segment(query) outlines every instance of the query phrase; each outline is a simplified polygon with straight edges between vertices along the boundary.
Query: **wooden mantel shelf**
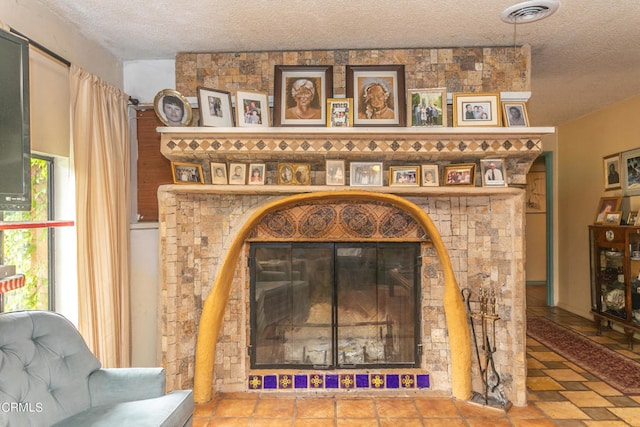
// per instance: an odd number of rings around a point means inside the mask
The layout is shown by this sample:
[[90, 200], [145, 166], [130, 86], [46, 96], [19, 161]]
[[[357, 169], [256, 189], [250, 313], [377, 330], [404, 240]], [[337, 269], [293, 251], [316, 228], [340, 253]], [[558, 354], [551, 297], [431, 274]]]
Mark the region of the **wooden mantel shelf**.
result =
[[344, 159], [350, 161], [382, 161], [397, 164], [453, 163], [476, 162], [480, 159], [495, 157], [505, 160], [511, 184], [525, 184], [527, 172], [531, 164], [542, 152], [542, 136], [555, 133], [554, 127], [444, 127], [440, 128], [420, 127], [362, 127], [340, 128], [306, 127], [160, 127], [156, 130], [161, 133], [161, 153], [171, 161], [198, 162], [204, 164], [206, 176], [209, 162], [266, 162], [291, 161], [324, 164], [325, 159]]

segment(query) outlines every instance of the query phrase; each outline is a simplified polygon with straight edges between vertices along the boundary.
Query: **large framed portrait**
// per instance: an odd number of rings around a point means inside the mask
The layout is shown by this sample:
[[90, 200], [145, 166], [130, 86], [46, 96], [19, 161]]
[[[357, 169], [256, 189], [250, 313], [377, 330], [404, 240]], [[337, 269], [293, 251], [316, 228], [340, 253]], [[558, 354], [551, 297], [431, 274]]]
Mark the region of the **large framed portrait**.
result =
[[622, 201], [622, 197], [602, 197], [599, 201], [594, 222], [596, 224], [603, 224], [608, 214], [614, 212], [618, 212]]
[[407, 89], [407, 125], [411, 127], [425, 126], [442, 127], [447, 127], [447, 101], [445, 88], [436, 88], [432, 89]]
[[353, 127], [353, 98], [329, 98], [327, 101], [327, 127]]
[[505, 127], [526, 127], [530, 126], [527, 112], [526, 108], [526, 104], [524, 102], [506, 101], [502, 103]]
[[352, 162], [350, 165], [350, 186], [383, 186], [383, 164], [380, 162]]
[[621, 188], [620, 169], [620, 153], [615, 153], [617, 154], [610, 155], [603, 158], [604, 186], [605, 190], [613, 190]]
[[453, 98], [453, 127], [476, 126], [501, 126], [501, 115], [499, 94], [495, 93], [454, 93]]
[[197, 87], [197, 95], [200, 117], [200, 126], [229, 127], [233, 127], [234, 121], [232, 111], [231, 96], [229, 92], [215, 89], [210, 89], [202, 87]]
[[157, 93], [154, 100], [154, 109], [157, 116], [166, 126], [173, 127], [190, 126], [192, 119], [192, 109], [187, 99], [177, 91], [172, 89], [164, 89]]
[[269, 109], [268, 96], [266, 92], [248, 91], [236, 91], [236, 125], [239, 127], [269, 127]]
[[325, 126], [327, 118], [326, 101], [333, 96], [333, 66], [298, 66], [276, 65], [274, 72], [275, 83], [274, 88], [274, 126]]
[[503, 159], [481, 159], [480, 162], [482, 178], [482, 185], [485, 187], [503, 187], [507, 186], [505, 164]]
[[635, 150], [626, 151], [621, 153], [622, 188], [623, 196], [631, 196], [640, 194], [640, 149], [633, 149]]
[[405, 126], [406, 120], [404, 65], [347, 65], [346, 72], [346, 96], [354, 99], [354, 126]]
[[469, 164], [453, 164], [445, 165], [444, 168], [443, 175], [444, 185], [449, 186], [475, 186], [475, 163], [471, 163]]
[[176, 162], [171, 162], [173, 181], [176, 184], [204, 184], [204, 179], [202, 171], [202, 165], [194, 163]]

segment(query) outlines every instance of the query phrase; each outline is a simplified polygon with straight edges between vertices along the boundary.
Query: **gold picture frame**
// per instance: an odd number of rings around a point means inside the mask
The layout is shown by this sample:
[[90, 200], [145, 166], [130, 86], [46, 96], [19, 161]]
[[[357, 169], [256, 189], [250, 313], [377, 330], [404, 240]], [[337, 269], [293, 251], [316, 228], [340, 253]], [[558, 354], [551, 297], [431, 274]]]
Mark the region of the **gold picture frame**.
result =
[[407, 89], [407, 127], [447, 127], [447, 105], [446, 88], [434, 88], [430, 89]]
[[389, 186], [419, 186], [421, 178], [420, 170], [420, 166], [389, 166]]
[[157, 93], [154, 99], [154, 110], [157, 116], [165, 126], [172, 127], [179, 127], [190, 126], [193, 115], [192, 109], [187, 99], [177, 91], [172, 89], [164, 89]]
[[196, 163], [176, 162], [171, 162], [171, 166], [173, 181], [174, 184], [204, 184], [204, 178], [201, 165]]
[[342, 127], [353, 127], [353, 98], [329, 98], [327, 101], [327, 115], [326, 126], [331, 128]]
[[278, 185], [311, 185], [311, 168], [309, 163], [278, 163], [277, 171], [278, 173]]
[[476, 163], [467, 163], [465, 164], [449, 164], [444, 166], [443, 171], [443, 182], [445, 186], [475, 186], [475, 177]]
[[496, 127], [501, 127], [501, 120], [500, 97], [499, 93], [453, 93], [453, 127], [485, 127], [489, 126]]
[[622, 197], [618, 196], [613, 197], [601, 197], [599, 201], [594, 222], [596, 224], [603, 224], [605, 220], [606, 216], [609, 212], [615, 212], [619, 210], [622, 202]]
[[527, 111], [526, 107], [526, 103], [521, 101], [502, 101], [503, 117], [503, 122], [506, 127], [529, 127], [530, 125]]

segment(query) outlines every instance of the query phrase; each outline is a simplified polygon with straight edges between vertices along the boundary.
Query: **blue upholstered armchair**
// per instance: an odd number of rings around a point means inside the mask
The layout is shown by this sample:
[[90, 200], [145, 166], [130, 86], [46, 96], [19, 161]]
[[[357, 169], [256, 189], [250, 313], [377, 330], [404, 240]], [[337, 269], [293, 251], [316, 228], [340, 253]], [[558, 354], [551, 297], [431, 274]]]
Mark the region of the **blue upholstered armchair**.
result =
[[90, 351], [75, 326], [59, 314], [42, 311], [25, 311], [0, 314], [0, 426], [20, 427], [25, 426], [136, 426], [190, 426], [194, 407], [192, 390], [176, 391], [165, 394], [165, 374], [163, 368], [134, 368], [102, 369], [100, 363]]

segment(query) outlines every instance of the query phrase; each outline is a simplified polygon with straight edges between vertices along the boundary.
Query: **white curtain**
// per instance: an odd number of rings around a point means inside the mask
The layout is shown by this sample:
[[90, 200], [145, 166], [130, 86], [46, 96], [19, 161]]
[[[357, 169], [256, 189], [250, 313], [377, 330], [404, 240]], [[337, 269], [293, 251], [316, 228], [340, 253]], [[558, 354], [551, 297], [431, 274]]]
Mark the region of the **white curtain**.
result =
[[76, 186], [76, 217], [78, 266], [79, 328], [90, 348], [105, 367], [125, 367], [130, 365], [130, 326], [128, 261], [129, 257], [129, 137], [127, 115], [128, 96], [124, 92], [72, 64], [70, 73], [72, 138]]

